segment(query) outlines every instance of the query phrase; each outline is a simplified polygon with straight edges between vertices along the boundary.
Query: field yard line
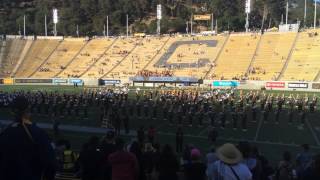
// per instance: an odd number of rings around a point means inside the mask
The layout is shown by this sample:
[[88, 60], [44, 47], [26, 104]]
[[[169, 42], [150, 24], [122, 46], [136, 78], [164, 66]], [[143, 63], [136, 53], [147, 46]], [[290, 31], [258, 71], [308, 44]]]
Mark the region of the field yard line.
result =
[[[60, 130], [74, 132], [90, 133], [105, 134], [108, 130], [105, 128], [87, 127], [83, 126], [65, 125], [60, 125]], [[217, 139], [219, 140], [228, 141], [234, 142], [245, 141], [252, 143], [262, 144], [273, 145], [277, 145], [293, 147], [300, 147], [300, 145], [294, 144], [275, 143], [271, 142], [263, 141], [249, 140], [245, 139], [227, 138], [218, 137]], [[52, 129], [52, 124], [50, 123], [37, 123], [37, 125], [41, 128], [48, 129]], [[194, 138], [203, 139], [207, 140], [207, 137], [194, 135], [185, 134], [184, 136]], [[136, 135], [136, 131], [132, 130], [130, 132], [128, 135], [125, 135], [124, 131], [122, 129], [121, 134], [125, 136], [137, 136]], [[174, 133], [169, 133], [158, 131], [159, 136], [160, 135], [175, 136], [177, 135]], [[0, 120], [0, 124], [7, 125], [11, 123], [12, 123], [12, 121]], [[320, 149], [320, 146], [310, 146], [315, 149]]]
[[198, 136], [200, 136], [209, 130], [208, 129], [207, 127], [199, 133]]
[[319, 141], [318, 137], [314, 131], [308, 119], [306, 119], [306, 123], [308, 126], [318, 146], [319, 144], [320, 146], [320, 141]]
[[255, 141], [257, 141], [260, 131], [260, 130], [262, 126], [263, 122], [262, 118], [259, 118], [259, 123], [256, 133], [254, 140]]

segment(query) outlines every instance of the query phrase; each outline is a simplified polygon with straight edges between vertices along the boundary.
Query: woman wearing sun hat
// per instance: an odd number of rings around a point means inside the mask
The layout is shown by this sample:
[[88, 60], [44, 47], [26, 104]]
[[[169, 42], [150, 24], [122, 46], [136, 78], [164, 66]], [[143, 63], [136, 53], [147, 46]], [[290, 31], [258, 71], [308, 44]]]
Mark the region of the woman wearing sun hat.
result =
[[212, 167], [207, 168], [211, 170], [206, 172], [209, 180], [250, 180], [252, 179], [252, 175], [250, 171], [247, 166], [241, 163], [240, 163], [242, 159], [242, 155], [241, 152], [232, 144], [228, 143], [221, 146], [221, 147], [217, 149], [216, 153], [219, 160], [212, 164]]

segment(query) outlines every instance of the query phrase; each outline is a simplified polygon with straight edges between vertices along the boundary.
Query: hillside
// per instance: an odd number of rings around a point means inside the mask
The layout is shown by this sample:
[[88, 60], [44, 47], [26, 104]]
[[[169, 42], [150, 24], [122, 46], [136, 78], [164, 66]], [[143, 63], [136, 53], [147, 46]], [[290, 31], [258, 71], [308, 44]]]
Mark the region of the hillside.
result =
[[[126, 14], [129, 15], [130, 32], [145, 32], [151, 34], [156, 33], [156, 22], [155, 18], [156, 6], [159, 3], [163, 5], [163, 15], [161, 32], [165, 33], [172, 32], [185, 32], [186, 28], [186, 22], [189, 21], [192, 14], [214, 14], [214, 18], [217, 19], [219, 30], [244, 31], [245, 17], [244, 8], [245, 4], [245, 0], [133, 0], [32, 0], [2, 0], [0, 3], [0, 34], [22, 34], [23, 28], [23, 16], [26, 15], [26, 31], [28, 35], [36, 34], [39, 35], [44, 35], [44, 27], [45, 15], [47, 15], [48, 31], [52, 36], [52, 9], [56, 7], [59, 11], [58, 35], [75, 36], [78, 24], [80, 36], [93, 35], [103, 35], [103, 25], [107, 23], [107, 15], [109, 18], [109, 31], [111, 35], [125, 34], [126, 20]], [[262, 19], [264, 19], [264, 27], [269, 26], [276, 26], [280, 23], [282, 14], [285, 14], [285, 0], [254, 0], [252, 10], [250, 17], [250, 29], [261, 29]], [[297, 19], [303, 20], [304, 0], [292, 0], [290, 4], [289, 18], [289, 22], [296, 22]], [[313, 0], [308, 0], [308, 4], [307, 25], [310, 26], [313, 21]], [[193, 22], [195, 31], [198, 26], [210, 28], [210, 22]]]

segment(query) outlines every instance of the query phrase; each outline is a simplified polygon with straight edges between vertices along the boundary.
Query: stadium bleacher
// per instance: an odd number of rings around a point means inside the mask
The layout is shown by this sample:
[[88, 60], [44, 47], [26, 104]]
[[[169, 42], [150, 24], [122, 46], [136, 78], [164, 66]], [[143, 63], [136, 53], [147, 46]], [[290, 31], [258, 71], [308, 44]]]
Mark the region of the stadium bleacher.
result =
[[294, 47], [292, 56], [287, 68], [286, 69], [283, 76], [280, 80], [294, 80], [311, 81], [315, 80], [320, 68], [320, 64], [319, 60], [320, 56], [320, 36], [318, 35], [320, 32], [318, 29], [317, 31], [311, 30], [313, 31], [308, 31], [300, 33], [299, 38], [295, 47]]
[[276, 80], [279, 75], [282, 68], [284, 64], [287, 59], [295, 39], [297, 33], [265, 33], [262, 37], [258, 50], [254, 58], [253, 66], [249, 70], [250, 78], [258, 80]]
[[55, 49], [58, 46], [59, 42], [58, 40], [35, 40], [28, 53], [25, 57], [23, 62], [22, 63], [19, 67], [15, 75], [13, 76], [22, 78], [26, 77], [30, 77], [31, 74], [41, 65], [43, 61], [47, 59], [49, 56]]
[[126, 79], [146, 70], [150, 72], [161, 72], [170, 70], [174, 76], [213, 79], [285, 80], [300, 80], [311, 81], [319, 79], [319, 71], [320, 63], [318, 62], [320, 46], [319, 30], [308, 30], [300, 33], [287, 32], [289, 33], [267, 32], [262, 35], [253, 33], [247, 34], [223, 34], [215, 36], [164, 36], [160, 38], [151, 36], [144, 37], [116, 38], [95, 38], [88, 40], [81, 38], [66, 38], [62, 40], [50, 39], [29, 40], [17, 39], [9, 39], [1, 42], [0, 57], [0, 77], [39, 78], [51, 78], [55, 77], [70, 78], [93, 78]]
[[94, 63], [99, 60], [108, 49], [115, 40], [111, 39], [94, 39], [89, 41], [87, 46], [82, 49], [82, 50], [69, 66], [67, 66], [65, 70], [61, 73], [60, 77], [79, 77]]
[[58, 74], [65, 69], [66, 65], [76, 56], [87, 43], [88, 42], [84, 39], [80, 38], [67, 38], [62, 41], [62, 42], [57, 48], [50, 56], [50, 57], [46, 59], [45, 63], [40, 67], [38, 68], [36, 73], [31, 76], [34, 78], [43, 78], [54, 77]]
[[220, 56], [216, 63], [216, 67], [213, 70], [215, 75], [215, 79], [231, 79], [238, 78], [240, 79], [244, 77], [249, 66], [252, 58], [256, 50], [260, 37], [260, 35], [256, 34], [239, 34], [235, 35], [231, 35]]
[[4, 48], [5, 48], [1, 64], [0, 77], [11, 77], [12, 72], [15, 67], [15, 66], [19, 60], [21, 54], [27, 42], [27, 40], [17, 39], [7, 40]]

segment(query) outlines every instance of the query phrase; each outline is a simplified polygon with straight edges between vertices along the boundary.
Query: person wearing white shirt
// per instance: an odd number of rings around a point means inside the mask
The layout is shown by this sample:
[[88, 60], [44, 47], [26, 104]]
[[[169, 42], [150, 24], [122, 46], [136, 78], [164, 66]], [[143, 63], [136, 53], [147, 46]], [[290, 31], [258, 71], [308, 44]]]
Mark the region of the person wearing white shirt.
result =
[[207, 175], [209, 180], [252, 180], [252, 175], [249, 169], [246, 165], [241, 163], [242, 159], [242, 155], [240, 151], [232, 144], [227, 143], [222, 146], [218, 149], [216, 153], [219, 159], [219, 160], [209, 166], [207, 170]]

